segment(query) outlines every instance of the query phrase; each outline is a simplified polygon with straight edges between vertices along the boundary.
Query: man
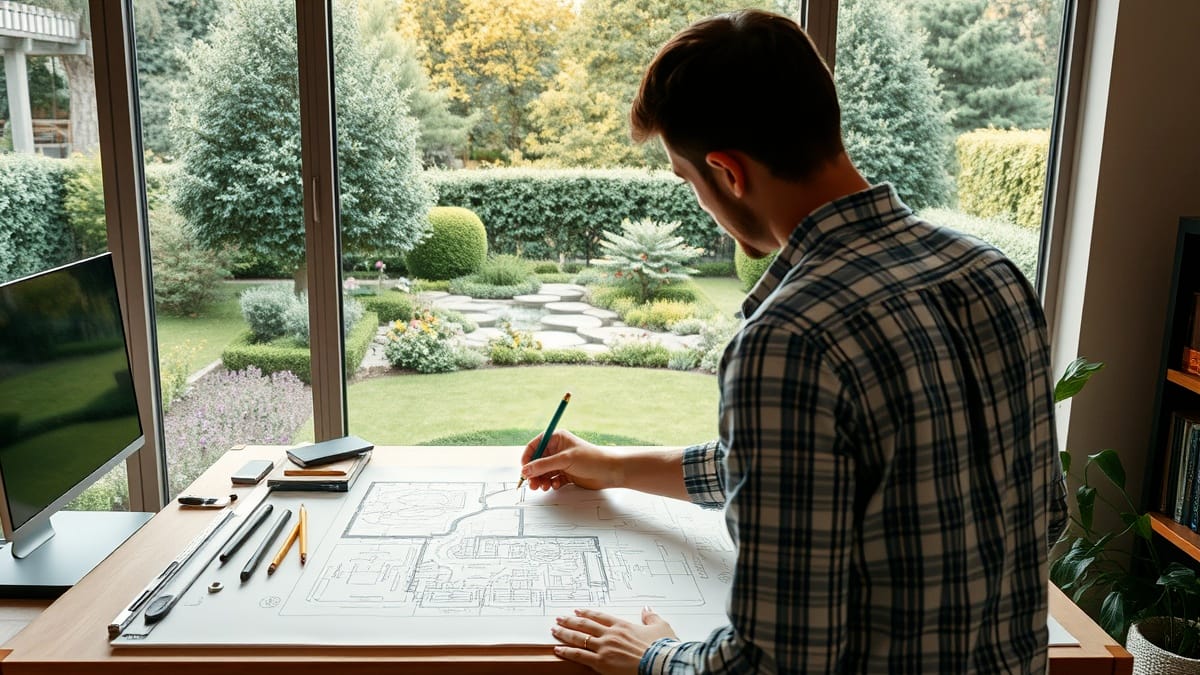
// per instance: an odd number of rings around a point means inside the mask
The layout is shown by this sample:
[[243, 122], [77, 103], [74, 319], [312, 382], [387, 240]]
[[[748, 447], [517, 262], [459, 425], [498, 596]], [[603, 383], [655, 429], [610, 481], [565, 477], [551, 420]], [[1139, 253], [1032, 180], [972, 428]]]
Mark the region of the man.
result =
[[603, 672], [1043, 673], [1046, 669], [1047, 553], [1065, 522], [1065, 493], [1056, 453], [1050, 361], [1040, 301], [1015, 266], [987, 244], [919, 220], [888, 185], [869, 186], [842, 149], [839, 109], [830, 73], [799, 26], [785, 18], [754, 10], [704, 20], [675, 36], [650, 64], [630, 113], [635, 140], [660, 137], [675, 172], [692, 186], [700, 204], [752, 256], [780, 248], [780, 254], [744, 303], [745, 322], [726, 350], [720, 369], [720, 439], [706, 445], [622, 455], [559, 431], [537, 462], [528, 446], [522, 471], [533, 487], [631, 488], [723, 508], [738, 552], [726, 625], [700, 642], [678, 642], [667, 623], [647, 608], [638, 624], [585, 608], [559, 620], [552, 632], [563, 643], [555, 653]]

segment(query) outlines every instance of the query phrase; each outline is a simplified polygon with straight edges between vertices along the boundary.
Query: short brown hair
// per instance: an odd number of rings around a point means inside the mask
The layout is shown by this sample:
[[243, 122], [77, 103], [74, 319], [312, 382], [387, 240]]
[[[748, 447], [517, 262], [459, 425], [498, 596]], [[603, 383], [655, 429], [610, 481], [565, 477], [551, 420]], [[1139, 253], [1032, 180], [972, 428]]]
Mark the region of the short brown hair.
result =
[[740, 150], [762, 163], [775, 175], [787, 179], [803, 179], [842, 152], [840, 110], [831, 73], [808, 36], [792, 19], [760, 10], [744, 10], [703, 19], [677, 34], [659, 51], [646, 71], [630, 112], [633, 139], [639, 143], [660, 135], [672, 149], [702, 169], [705, 155], [713, 151]]

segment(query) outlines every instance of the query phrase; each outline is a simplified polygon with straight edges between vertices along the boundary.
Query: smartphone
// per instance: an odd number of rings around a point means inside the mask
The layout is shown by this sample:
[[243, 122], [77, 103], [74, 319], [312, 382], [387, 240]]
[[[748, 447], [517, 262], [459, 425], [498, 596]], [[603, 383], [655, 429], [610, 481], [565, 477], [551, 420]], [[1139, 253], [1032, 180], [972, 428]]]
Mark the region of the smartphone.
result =
[[254, 485], [261, 481], [274, 467], [274, 463], [269, 460], [250, 460], [231, 475], [231, 482], [236, 485]]
[[286, 454], [291, 461], [301, 467], [318, 466], [331, 463], [361, 454], [373, 448], [373, 444], [355, 436], [349, 436], [287, 450]]

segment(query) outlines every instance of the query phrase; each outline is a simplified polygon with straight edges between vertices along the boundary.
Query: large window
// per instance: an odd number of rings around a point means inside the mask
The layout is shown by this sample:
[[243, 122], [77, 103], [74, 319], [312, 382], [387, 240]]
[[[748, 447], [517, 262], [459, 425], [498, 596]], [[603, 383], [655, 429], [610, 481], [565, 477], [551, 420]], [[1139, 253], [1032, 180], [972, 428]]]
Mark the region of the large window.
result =
[[[663, 41], [693, 19], [733, 7], [704, 0], [404, 0], [330, 0], [327, 26], [318, 6], [283, 0], [204, 1], [99, 5], [109, 26], [133, 16], [147, 213], [168, 492], [176, 492], [230, 446], [241, 443], [289, 443], [351, 431], [380, 444], [518, 444], [540, 430], [564, 391], [575, 394], [563, 425], [602, 442], [681, 444], [708, 439], [716, 430], [716, 359], [733, 328], [744, 289], [762, 270], [743, 263], [735, 276], [733, 247], [670, 174], [659, 149], [629, 142], [625, 117], [641, 71]], [[978, 235], [1002, 248], [1032, 277], [1036, 263], [1063, 7], [1057, 0], [760, 1], [751, 5], [820, 17], [810, 32], [835, 58], [850, 153], [871, 180], [891, 180], [914, 207], [936, 222]], [[81, 149], [78, 109], [70, 54], [36, 55], [25, 63], [48, 83], [49, 118], [68, 117], [71, 149]], [[665, 278], [638, 272], [642, 255], [664, 260]], [[98, 163], [69, 175], [95, 183], [88, 196], [100, 198]], [[135, 152], [118, 125], [111, 131], [120, 159]], [[321, 79], [332, 76], [335, 107], [322, 108]], [[106, 175], [128, 181], [137, 171], [117, 162]], [[100, 98], [119, 102], [124, 86], [113, 79]], [[139, 238], [141, 225], [126, 217], [115, 230]], [[125, 256], [126, 273], [141, 272], [137, 256]], [[17, 116], [8, 114], [4, 138], [11, 138]], [[335, 156], [336, 171], [314, 159]], [[2, 162], [34, 161], [12, 152]]]
[[[0, 51], [5, 65], [0, 77], [0, 197], [0, 281], [6, 281], [106, 252], [108, 247], [97, 123], [97, 103], [90, 48], [90, 25], [87, 14], [66, 3], [49, 0], [33, 0], [23, 3], [8, 3], [0, 12]], [[76, 510], [128, 510], [129, 500], [125, 469], [122, 465], [109, 473], [67, 507]], [[59, 395], [47, 390], [45, 400], [54, 401]]]

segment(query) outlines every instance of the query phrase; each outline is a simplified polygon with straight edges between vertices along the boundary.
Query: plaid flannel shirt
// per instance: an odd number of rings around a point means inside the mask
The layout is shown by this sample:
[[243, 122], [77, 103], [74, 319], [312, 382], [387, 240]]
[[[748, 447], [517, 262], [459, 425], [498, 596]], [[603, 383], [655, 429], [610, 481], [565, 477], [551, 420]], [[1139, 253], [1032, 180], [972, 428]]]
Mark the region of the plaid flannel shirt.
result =
[[822, 206], [801, 223], [743, 306], [745, 322], [724, 353], [720, 371], [720, 440], [684, 450], [685, 484], [695, 503], [723, 508], [738, 555], [727, 613], [731, 622], [701, 642], [656, 641], [641, 658], [641, 673], [835, 672], [840, 673], [1045, 673], [1048, 551], [1066, 523], [1065, 487], [1057, 454], [1050, 359], [1041, 302], [1022, 275], [995, 247], [919, 220], [886, 183]]

